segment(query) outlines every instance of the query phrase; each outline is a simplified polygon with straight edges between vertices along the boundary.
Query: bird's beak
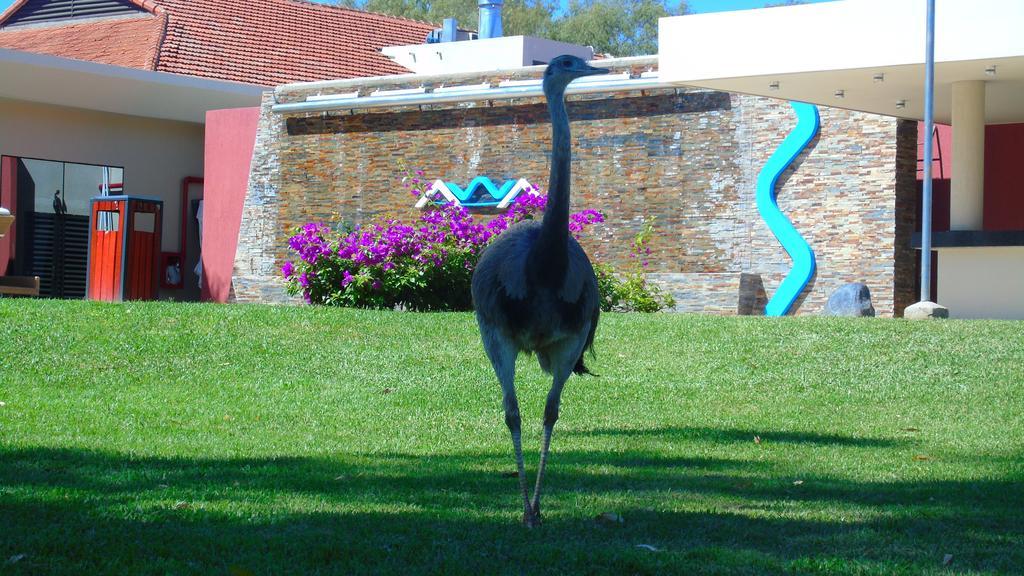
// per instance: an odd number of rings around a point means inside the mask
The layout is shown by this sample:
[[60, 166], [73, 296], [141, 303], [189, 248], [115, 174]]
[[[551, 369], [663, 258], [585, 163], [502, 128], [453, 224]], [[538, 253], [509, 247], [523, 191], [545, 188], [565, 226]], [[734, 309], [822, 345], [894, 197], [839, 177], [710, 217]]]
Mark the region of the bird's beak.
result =
[[588, 65], [585, 69], [580, 72], [579, 75], [584, 76], [599, 75], [608, 74], [609, 70], [606, 68], [600, 68]]

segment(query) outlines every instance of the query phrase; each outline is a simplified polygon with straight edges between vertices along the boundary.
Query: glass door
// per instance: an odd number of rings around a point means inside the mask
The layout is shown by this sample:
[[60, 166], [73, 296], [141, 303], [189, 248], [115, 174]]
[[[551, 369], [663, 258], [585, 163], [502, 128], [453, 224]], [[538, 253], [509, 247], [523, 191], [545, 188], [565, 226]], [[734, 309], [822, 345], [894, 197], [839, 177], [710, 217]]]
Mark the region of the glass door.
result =
[[90, 199], [97, 196], [109, 194], [111, 189], [119, 190], [123, 180], [123, 168], [24, 158], [17, 158], [14, 164], [17, 170], [16, 187], [18, 228], [14, 264], [15, 275], [40, 276], [40, 295], [57, 298], [84, 298], [86, 287]]

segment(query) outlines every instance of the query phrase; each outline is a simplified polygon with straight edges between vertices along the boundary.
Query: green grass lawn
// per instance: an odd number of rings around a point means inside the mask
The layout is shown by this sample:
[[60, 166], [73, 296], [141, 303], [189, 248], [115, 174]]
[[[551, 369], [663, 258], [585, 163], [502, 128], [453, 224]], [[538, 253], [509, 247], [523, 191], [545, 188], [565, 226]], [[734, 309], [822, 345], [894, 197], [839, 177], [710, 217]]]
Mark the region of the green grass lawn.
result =
[[[545, 485], [544, 526], [524, 529], [510, 442], [501, 411], [500, 393], [469, 314], [416, 314], [288, 307], [94, 303], [1, 299], [0, 312], [0, 574], [600, 574], [1024, 574], [1024, 322], [729, 318], [683, 315], [605, 315], [597, 335], [597, 358], [588, 363], [601, 377], [569, 379]], [[547, 380], [530, 358], [521, 357], [518, 374], [528, 472], [535, 471]], [[622, 524], [594, 520], [604, 511], [619, 514]]]

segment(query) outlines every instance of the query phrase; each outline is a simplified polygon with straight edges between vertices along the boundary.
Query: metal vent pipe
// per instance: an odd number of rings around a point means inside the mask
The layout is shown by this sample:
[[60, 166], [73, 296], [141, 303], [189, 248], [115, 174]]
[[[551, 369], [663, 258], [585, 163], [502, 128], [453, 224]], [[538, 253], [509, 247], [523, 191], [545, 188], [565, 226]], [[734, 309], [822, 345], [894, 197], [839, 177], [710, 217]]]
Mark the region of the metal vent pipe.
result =
[[501, 12], [503, 4], [503, 0], [478, 0], [479, 18], [479, 39], [498, 38], [503, 36], [502, 21]]

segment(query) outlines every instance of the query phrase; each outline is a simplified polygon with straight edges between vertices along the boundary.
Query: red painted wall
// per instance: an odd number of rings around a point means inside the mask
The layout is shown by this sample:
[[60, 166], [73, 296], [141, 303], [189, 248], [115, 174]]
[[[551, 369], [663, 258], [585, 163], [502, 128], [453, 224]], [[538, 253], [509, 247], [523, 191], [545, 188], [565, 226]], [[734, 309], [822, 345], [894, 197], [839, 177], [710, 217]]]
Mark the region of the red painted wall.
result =
[[987, 125], [985, 137], [985, 165], [983, 225], [985, 230], [1024, 230], [1024, 170], [1021, 165], [1024, 160], [1024, 124]]
[[[1024, 170], [1021, 165], [1024, 160], [1024, 124], [987, 125], [985, 139], [985, 166], [983, 224], [984, 230], [1024, 230]], [[944, 125], [936, 125], [937, 137], [933, 147], [934, 231], [948, 230], [949, 196], [949, 184], [952, 177], [952, 127]], [[923, 178], [923, 123], [919, 123], [918, 145], [918, 181]]]
[[[932, 228], [934, 232], [949, 230], [950, 222], [950, 198], [952, 167], [952, 129], [949, 125], [934, 124], [935, 133], [933, 141], [932, 190], [933, 197]], [[918, 129], [917, 198], [915, 232], [921, 232], [921, 212], [922, 208], [924, 161], [924, 143], [925, 131], [923, 122], [918, 122]]]
[[205, 128], [204, 189], [204, 218], [202, 244], [202, 299], [206, 301], [227, 302], [231, 291], [231, 281], [244, 200], [246, 194], [251, 160], [254, 148], [260, 109], [254, 107], [207, 111]]
[[[4, 156], [0, 158], [0, 205], [10, 211], [12, 215], [17, 216], [16, 202], [17, 198], [16, 190], [17, 176], [17, 158]], [[0, 276], [6, 275], [14, 252], [16, 228], [18, 224], [16, 220], [11, 226], [6, 235], [0, 239]]]
[[[934, 124], [935, 136], [933, 140], [933, 180], [950, 180], [952, 176], [952, 129], [950, 125]], [[924, 141], [925, 131], [923, 122], [918, 122], [918, 164], [917, 177], [919, 181], [923, 178], [924, 160]]]

